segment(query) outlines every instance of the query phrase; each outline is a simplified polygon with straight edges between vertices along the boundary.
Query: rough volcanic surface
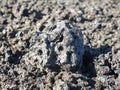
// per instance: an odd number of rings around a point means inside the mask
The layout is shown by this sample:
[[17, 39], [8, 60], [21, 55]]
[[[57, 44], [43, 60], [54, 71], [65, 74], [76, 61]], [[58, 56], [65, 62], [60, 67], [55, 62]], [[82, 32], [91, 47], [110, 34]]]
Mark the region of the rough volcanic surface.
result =
[[120, 0], [0, 0], [0, 90], [81, 90], [119, 90], [120, 88]]
[[[50, 28], [49, 29], [42, 32], [38, 32], [34, 33], [30, 39], [29, 44], [30, 42], [30, 52], [25, 55], [24, 56], [23, 58], [25, 62], [25, 64], [29, 64], [34, 65], [35, 63], [38, 67], [39, 68], [43, 69], [48, 66], [56, 68], [58, 65], [61, 68], [66, 65], [72, 68], [73, 67], [81, 67], [82, 65], [83, 56], [84, 52], [83, 40], [83, 36], [80, 30], [76, 30], [70, 23], [65, 23], [64, 21], [60, 21], [62, 22], [59, 22], [55, 25], [54, 25]], [[65, 67], [62, 68], [65, 69]]]

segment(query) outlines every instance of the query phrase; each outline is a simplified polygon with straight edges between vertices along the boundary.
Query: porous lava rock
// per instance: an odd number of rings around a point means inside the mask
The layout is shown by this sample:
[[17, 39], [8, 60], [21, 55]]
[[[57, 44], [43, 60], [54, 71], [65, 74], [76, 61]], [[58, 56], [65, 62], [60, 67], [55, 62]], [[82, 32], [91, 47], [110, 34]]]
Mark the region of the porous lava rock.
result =
[[32, 35], [29, 42], [30, 44], [30, 48], [29, 53], [28, 53], [24, 56], [25, 62], [26, 64], [37, 65], [38, 68], [42, 68], [50, 66], [50, 67], [59, 66], [61, 69], [64, 65], [68, 65], [69, 67], [73, 67], [77, 66], [81, 67], [82, 63], [82, 58], [84, 53], [84, 49], [83, 42], [82, 33], [80, 29], [75, 29], [69, 22], [61, 21], [52, 26], [48, 29], [41, 32], [37, 32]]

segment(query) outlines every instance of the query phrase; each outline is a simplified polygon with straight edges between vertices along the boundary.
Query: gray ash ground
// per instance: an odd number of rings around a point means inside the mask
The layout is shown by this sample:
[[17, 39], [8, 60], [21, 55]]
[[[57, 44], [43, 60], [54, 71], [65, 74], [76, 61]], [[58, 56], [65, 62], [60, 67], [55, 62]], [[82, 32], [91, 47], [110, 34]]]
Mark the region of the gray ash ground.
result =
[[[120, 88], [120, 30], [120, 0], [63, 0], [65, 1], [59, 0], [4, 0], [0, 0], [0, 90], [81, 90], [97, 90], [119, 90]], [[30, 40], [36, 32], [45, 32], [57, 23], [62, 21], [67, 22], [74, 27], [81, 31], [83, 35], [84, 47], [83, 63], [81, 68], [77, 67], [71, 68], [67, 66], [61, 68], [60, 66], [52, 67], [48, 67], [48, 69], [44, 69], [38, 68], [39, 63], [35, 60], [28, 59], [27, 55], [31, 53], [31, 44]], [[32, 61], [27, 63], [27, 59]], [[57, 27], [53, 27], [54, 30]]]

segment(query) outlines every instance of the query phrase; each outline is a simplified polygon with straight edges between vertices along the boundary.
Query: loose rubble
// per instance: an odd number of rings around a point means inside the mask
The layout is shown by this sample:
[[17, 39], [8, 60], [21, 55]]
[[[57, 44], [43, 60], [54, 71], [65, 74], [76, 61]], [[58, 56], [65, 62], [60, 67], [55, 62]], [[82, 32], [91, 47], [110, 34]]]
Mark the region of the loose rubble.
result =
[[0, 90], [57, 90], [82, 90], [87, 89], [98, 90], [102, 90], [106, 89], [111, 90], [120, 90], [120, 28], [120, 0], [63, 0], [65, 1], [59, 0], [2, 0], [0, 3]]

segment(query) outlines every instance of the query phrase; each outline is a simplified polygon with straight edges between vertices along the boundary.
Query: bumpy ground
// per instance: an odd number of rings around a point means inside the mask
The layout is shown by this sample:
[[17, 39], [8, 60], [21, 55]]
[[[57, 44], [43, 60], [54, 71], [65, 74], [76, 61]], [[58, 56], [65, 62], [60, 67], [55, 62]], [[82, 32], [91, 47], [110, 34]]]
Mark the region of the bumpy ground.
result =
[[[0, 90], [81, 90], [104, 90], [102, 89], [111, 90], [120, 90], [120, 0], [0, 0]], [[46, 65], [48, 59], [43, 60], [44, 58], [41, 54], [45, 53], [46, 57], [55, 62], [56, 58], [53, 58], [58, 55], [57, 62], [65, 61], [68, 59], [62, 59], [62, 55], [68, 55], [70, 60], [77, 60], [77, 59], [70, 59], [71, 52], [67, 53], [67, 50], [63, 49], [67, 47], [63, 42], [64, 40], [68, 40], [67, 42], [73, 38], [73, 47], [77, 49], [80, 53], [74, 54], [76, 58], [81, 57], [79, 58], [83, 60], [82, 67], [77, 67], [79, 66], [73, 67], [64, 65], [61, 67], [60, 63], [58, 65], [60, 66], [49, 66], [44, 70], [43, 66], [41, 70], [41, 65]], [[77, 34], [73, 35], [75, 33], [67, 34], [59, 34], [60, 28], [57, 32], [55, 25], [59, 22], [64, 22], [68, 23], [63, 28], [71, 28], [79, 31], [74, 32], [82, 32], [81, 39], [83, 39], [84, 45], [82, 43], [81, 40], [78, 39], [81, 43], [76, 44], [75, 40]], [[49, 39], [43, 38], [43, 44], [41, 44], [41, 41], [43, 33], [47, 33], [47, 30], [56, 30], [52, 35], [58, 35], [53, 37], [60, 37], [54, 40], [52, 44], [48, 43]], [[63, 45], [58, 48], [61, 51], [53, 53], [56, 50], [50, 49], [53, 50], [49, 53], [45, 52], [47, 50], [50, 51], [49, 48], [45, 48], [44, 43], [46, 46], [50, 44], [51, 47], [57, 47], [53, 45], [59, 45], [59, 41]], [[36, 55], [36, 51], [40, 48], [45, 51], [40, 51]], [[47, 37], [51, 35], [50, 33], [44, 35], [48, 36]], [[73, 50], [72, 53], [76, 52], [76, 50]], [[35, 59], [38, 57], [40, 59]], [[75, 62], [73, 61], [72, 64]]]

